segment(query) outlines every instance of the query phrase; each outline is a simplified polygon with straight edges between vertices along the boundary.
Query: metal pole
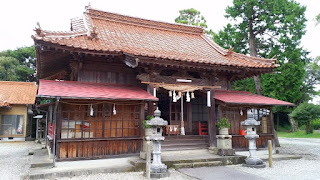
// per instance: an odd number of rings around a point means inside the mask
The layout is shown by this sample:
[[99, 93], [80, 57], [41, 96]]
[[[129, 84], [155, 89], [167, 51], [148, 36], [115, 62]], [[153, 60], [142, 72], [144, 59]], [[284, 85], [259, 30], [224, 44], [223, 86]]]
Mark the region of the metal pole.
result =
[[268, 144], [269, 156], [269, 167], [272, 167], [272, 141], [270, 140], [268, 140]]
[[61, 97], [58, 97], [56, 102], [55, 109], [54, 113], [56, 114], [54, 124], [54, 135], [53, 150], [53, 156], [54, 154], [53, 161], [53, 167], [55, 167], [56, 151], [56, 137], [57, 129], [56, 131], [57, 127], [56, 126], [57, 122], [56, 124], [57, 118], [57, 109], [60, 98]]

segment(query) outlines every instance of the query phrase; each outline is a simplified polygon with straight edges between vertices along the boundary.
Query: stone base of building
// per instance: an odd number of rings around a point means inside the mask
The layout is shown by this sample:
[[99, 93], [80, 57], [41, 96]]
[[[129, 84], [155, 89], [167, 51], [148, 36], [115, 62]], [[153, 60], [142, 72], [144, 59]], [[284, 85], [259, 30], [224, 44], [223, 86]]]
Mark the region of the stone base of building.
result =
[[218, 152], [218, 148], [213, 146], [212, 146], [208, 148], [209, 153], [213, 154], [217, 154]]
[[25, 141], [25, 137], [2, 137], [0, 138], [0, 142], [3, 141], [9, 141], [7, 142], [14, 141]]
[[221, 156], [231, 156], [235, 155], [235, 150], [233, 149], [218, 149], [218, 150], [217, 154]]

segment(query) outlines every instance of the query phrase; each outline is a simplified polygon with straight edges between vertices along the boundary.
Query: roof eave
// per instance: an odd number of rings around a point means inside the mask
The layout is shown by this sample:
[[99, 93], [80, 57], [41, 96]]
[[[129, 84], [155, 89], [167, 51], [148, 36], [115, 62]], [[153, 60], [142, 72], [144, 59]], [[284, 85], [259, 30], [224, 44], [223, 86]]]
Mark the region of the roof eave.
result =
[[132, 98], [108, 98], [92, 97], [81, 97], [71, 96], [73, 97], [67, 96], [58, 96], [42, 95], [37, 95], [37, 97], [42, 98], [58, 98], [58, 97], [62, 99], [70, 99], [75, 100], [73, 99], [86, 100], [114, 100], [131, 101], [156, 101], [160, 100], [158, 98], [156, 99], [148, 99]]

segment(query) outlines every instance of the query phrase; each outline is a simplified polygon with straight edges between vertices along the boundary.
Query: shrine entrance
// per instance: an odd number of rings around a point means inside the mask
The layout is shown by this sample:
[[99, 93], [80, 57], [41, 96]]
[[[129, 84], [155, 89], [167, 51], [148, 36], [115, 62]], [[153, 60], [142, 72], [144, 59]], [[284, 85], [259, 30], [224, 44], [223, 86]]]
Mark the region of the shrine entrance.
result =
[[[157, 106], [158, 106], [162, 114], [161, 115], [162, 118], [168, 121], [168, 128], [164, 131], [165, 135], [181, 135], [181, 122], [183, 117], [183, 123], [185, 130], [185, 135], [204, 135], [209, 133], [200, 134], [199, 124], [203, 125], [203, 127], [206, 127], [208, 123], [208, 115], [209, 117], [207, 104], [206, 93], [198, 91], [194, 92], [194, 98], [191, 99], [190, 102], [187, 102], [186, 98], [180, 98], [175, 102], [172, 101], [172, 97], [170, 97], [168, 91], [164, 89], [160, 88], [157, 92], [157, 96], [159, 99]], [[207, 133], [207, 129], [203, 131]], [[183, 106], [183, 108], [180, 107]], [[183, 115], [182, 113], [183, 110]]]

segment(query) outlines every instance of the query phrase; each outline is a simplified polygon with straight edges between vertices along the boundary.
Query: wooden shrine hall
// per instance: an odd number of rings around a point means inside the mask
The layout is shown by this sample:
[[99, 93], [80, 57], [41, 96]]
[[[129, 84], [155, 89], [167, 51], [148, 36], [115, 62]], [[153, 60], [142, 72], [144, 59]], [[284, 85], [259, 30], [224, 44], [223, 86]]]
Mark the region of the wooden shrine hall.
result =
[[[143, 122], [148, 115], [152, 115], [156, 106], [162, 111], [162, 118], [168, 121], [169, 125], [166, 132], [169, 141], [175, 138], [191, 138], [193, 142], [204, 141], [203, 147], [216, 146], [217, 122], [222, 117], [227, 117], [231, 125], [229, 132], [233, 137], [233, 148], [247, 148], [247, 141], [240, 133], [244, 128], [240, 126], [240, 122], [246, 119], [247, 110], [253, 111], [256, 119], [263, 121], [258, 129], [259, 138], [257, 143], [257, 147], [264, 147], [268, 139], [274, 139], [273, 128], [272, 106], [290, 106], [294, 104], [246, 92], [231, 91], [231, 85], [232, 81], [270, 72], [278, 66], [275, 59], [263, 59], [240, 54], [221, 48], [205, 35], [204, 29], [198, 27], [161, 22], [106, 12], [87, 7], [82, 17], [71, 19], [71, 31], [64, 32], [48, 31], [37, 27], [32, 37], [35, 43], [37, 60], [37, 75], [40, 79], [38, 95], [38, 107], [48, 112], [47, 119], [47, 136], [51, 151], [56, 150], [56, 156], [58, 160], [80, 159], [92, 159], [118, 156], [137, 155], [141, 150], [144, 133]], [[184, 149], [186, 145], [175, 144], [175, 149]]]

